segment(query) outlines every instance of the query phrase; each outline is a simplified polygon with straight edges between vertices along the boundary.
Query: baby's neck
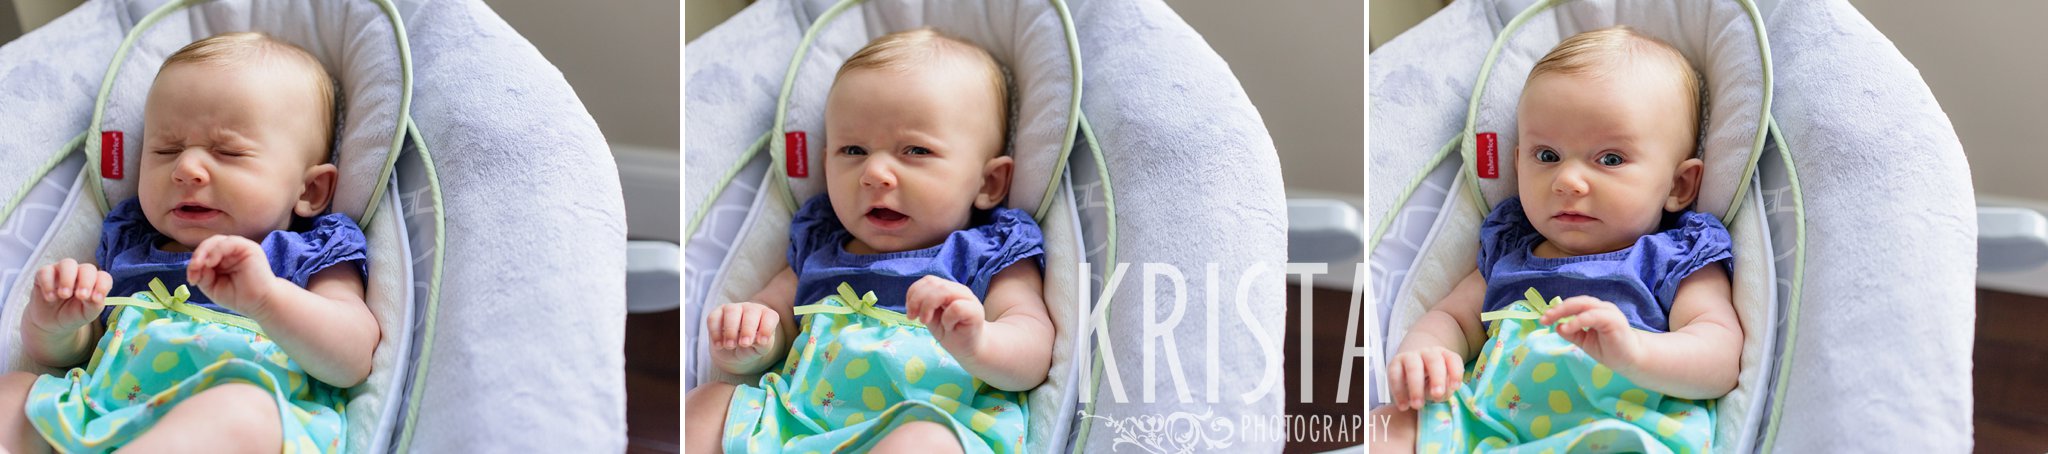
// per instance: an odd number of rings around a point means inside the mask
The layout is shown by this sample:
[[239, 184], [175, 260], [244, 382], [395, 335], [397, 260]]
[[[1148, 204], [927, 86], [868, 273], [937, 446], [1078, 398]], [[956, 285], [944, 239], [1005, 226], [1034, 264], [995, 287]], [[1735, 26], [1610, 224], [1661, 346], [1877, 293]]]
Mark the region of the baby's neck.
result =
[[157, 245], [157, 249], [166, 252], [187, 253], [192, 252], [195, 248], [183, 244], [173, 239], [166, 237], [162, 242]]
[[1570, 251], [1563, 249], [1547, 239], [1542, 241], [1531, 249], [1531, 254], [1537, 257], [1554, 259], [1601, 254], [1625, 249], [1627, 245], [1621, 247], [1603, 251], [1581, 252]]
[[873, 248], [856, 238], [847, 240], [843, 247], [846, 251], [854, 254], [867, 255], [877, 254], [882, 252]]

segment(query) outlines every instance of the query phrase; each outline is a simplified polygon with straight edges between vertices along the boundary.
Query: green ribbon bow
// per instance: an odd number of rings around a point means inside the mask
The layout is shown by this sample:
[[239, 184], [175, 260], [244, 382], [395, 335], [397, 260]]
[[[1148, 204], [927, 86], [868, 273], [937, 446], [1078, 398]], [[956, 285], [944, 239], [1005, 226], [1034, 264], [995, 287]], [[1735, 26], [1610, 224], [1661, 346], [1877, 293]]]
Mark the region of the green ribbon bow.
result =
[[[1513, 302], [1510, 307], [1499, 310], [1482, 313], [1481, 318], [1482, 322], [1506, 319], [1539, 320], [1546, 313], [1561, 303], [1561, 298], [1555, 297], [1545, 300], [1536, 289], [1532, 287], [1525, 291], [1525, 299]], [[1557, 320], [1558, 325], [1576, 318], [1572, 316]], [[1514, 310], [1514, 306], [1520, 306], [1528, 310], [1524, 311]]]
[[798, 316], [817, 313], [840, 314], [851, 314], [858, 313], [877, 319], [887, 325], [905, 325], [913, 327], [923, 327], [924, 325], [911, 319], [904, 315], [885, 308], [876, 307], [877, 298], [871, 290], [863, 295], [857, 296], [849, 283], [842, 282], [837, 288], [838, 294], [826, 297], [826, 299], [837, 299], [841, 305], [837, 306], [818, 304], [808, 305], [795, 308], [794, 313]]
[[187, 286], [180, 285], [174, 291], [168, 290], [160, 279], [153, 278], [149, 285], [149, 291], [137, 293], [135, 297], [110, 297], [106, 299], [106, 305], [129, 306], [149, 309], [168, 310], [186, 315], [198, 320], [228, 325], [248, 330], [263, 336], [263, 332], [254, 321], [247, 318], [215, 311], [195, 304], [189, 304], [190, 294]]

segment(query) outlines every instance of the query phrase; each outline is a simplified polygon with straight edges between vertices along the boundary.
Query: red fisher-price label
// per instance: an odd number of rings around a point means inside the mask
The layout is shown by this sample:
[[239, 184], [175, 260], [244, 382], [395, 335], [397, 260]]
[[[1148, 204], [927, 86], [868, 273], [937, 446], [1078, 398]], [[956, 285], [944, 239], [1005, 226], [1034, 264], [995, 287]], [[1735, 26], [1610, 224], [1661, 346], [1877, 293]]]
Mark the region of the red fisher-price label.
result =
[[1476, 133], [1477, 153], [1477, 173], [1480, 178], [1497, 179], [1499, 174], [1497, 140], [1496, 133], [1490, 132]]
[[124, 171], [124, 148], [123, 133], [119, 131], [103, 131], [100, 144], [100, 171], [103, 179], [122, 179]]
[[807, 144], [805, 132], [798, 131], [785, 132], [785, 159], [787, 176], [794, 178], [806, 178], [808, 174]]

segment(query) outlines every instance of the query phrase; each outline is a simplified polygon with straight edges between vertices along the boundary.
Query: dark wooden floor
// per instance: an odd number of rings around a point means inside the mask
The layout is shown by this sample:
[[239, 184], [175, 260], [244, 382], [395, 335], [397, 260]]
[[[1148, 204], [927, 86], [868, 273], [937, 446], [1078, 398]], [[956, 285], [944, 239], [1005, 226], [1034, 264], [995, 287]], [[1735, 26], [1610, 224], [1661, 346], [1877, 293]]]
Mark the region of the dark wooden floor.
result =
[[628, 453], [672, 453], [680, 451], [680, 415], [682, 396], [680, 377], [681, 362], [680, 313], [674, 310], [656, 313], [628, 315], [625, 344]]
[[2048, 453], [2048, 298], [1979, 289], [1978, 294], [1976, 332], [1973, 354], [1974, 434], [1976, 451], [1988, 453]]
[[[1349, 291], [1318, 289], [1311, 291], [1314, 307], [1312, 324], [1313, 386], [1310, 403], [1301, 403], [1298, 394], [1301, 360], [1299, 342], [1302, 326], [1297, 308], [1298, 287], [1290, 283], [1288, 293], [1287, 334], [1283, 343], [1285, 382], [1288, 391], [1286, 407], [1287, 414], [1334, 418], [1365, 413], [1365, 386], [1367, 374], [1365, 359], [1353, 359], [1353, 375], [1349, 384], [1337, 382], [1343, 361], [1344, 338], [1351, 296]], [[1283, 450], [1288, 453], [1320, 452], [1361, 445], [1365, 440], [1355, 438], [1349, 441], [1314, 443], [1303, 441], [1289, 442]], [[1339, 386], [1350, 386], [1349, 403], [1341, 403], [1334, 401]], [[1360, 335], [1365, 336], [1362, 325]]]

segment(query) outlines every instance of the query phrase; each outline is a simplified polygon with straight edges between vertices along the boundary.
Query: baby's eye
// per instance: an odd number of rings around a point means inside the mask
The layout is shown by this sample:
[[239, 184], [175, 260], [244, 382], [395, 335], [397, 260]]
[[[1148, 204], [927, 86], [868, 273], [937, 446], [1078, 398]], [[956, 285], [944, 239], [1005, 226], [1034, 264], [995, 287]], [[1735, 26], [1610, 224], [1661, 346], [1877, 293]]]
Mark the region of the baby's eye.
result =
[[1535, 154], [1536, 159], [1540, 162], [1547, 163], [1554, 163], [1560, 161], [1560, 157], [1555, 151], [1548, 149], [1538, 149]]
[[933, 151], [925, 147], [917, 146], [912, 146], [905, 150], [905, 154], [916, 155], [928, 155], [933, 154]]
[[866, 155], [866, 150], [858, 146], [848, 146], [841, 148], [841, 153], [845, 155], [862, 156]]
[[1622, 165], [1625, 161], [1620, 155], [1613, 153], [1607, 153], [1599, 157], [1599, 163], [1605, 166], [1614, 167]]

